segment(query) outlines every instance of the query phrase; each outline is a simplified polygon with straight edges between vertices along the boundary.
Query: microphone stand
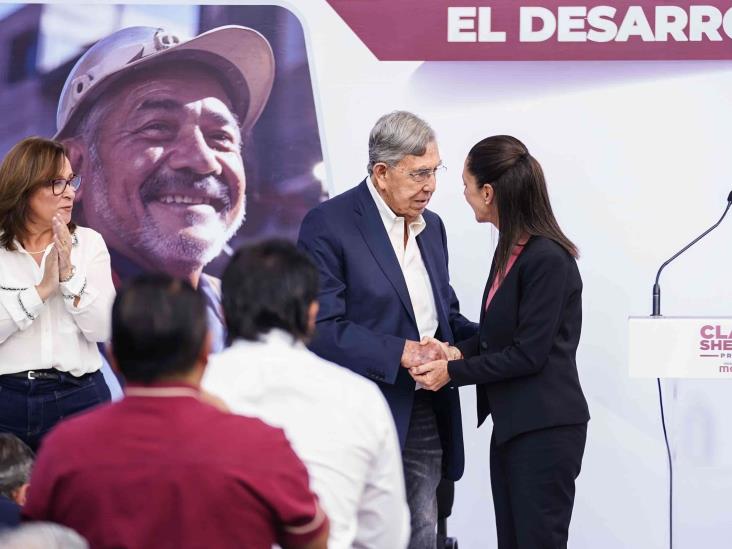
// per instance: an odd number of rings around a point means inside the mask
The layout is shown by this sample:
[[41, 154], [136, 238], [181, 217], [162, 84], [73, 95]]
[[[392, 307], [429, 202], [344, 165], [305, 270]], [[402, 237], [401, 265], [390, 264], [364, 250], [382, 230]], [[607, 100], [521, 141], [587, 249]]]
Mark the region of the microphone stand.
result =
[[[661, 295], [659, 281], [661, 273], [666, 266], [691, 247], [720, 225], [726, 216], [732, 205], [732, 190], [727, 197], [727, 205], [720, 219], [712, 226], [684, 247], [661, 265], [657, 272], [652, 291], [652, 312], [651, 317], [661, 317], [660, 306]], [[667, 455], [669, 470], [669, 549], [673, 549], [673, 464], [669, 441], [668, 440], [660, 378], [657, 378], [657, 383], [662, 425]]]
[[658, 270], [652, 292], [652, 317], [656, 317], [661, 316], [660, 307], [661, 292], [660, 291], [659, 279], [662, 271], [665, 267], [688, 249], [720, 225], [730, 209], [732, 205], [732, 190], [728, 196], [726, 209], [719, 220], [712, 226], [662, 264]]

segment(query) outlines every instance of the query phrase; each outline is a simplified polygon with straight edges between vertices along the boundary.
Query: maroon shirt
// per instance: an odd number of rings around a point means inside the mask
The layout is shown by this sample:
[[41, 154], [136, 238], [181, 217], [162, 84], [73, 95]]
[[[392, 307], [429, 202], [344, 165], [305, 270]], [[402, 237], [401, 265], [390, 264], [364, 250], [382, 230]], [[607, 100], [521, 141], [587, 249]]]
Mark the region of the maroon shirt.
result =
[[157, 391], [158, 396], [128, 396], [120, 402], [104, 406], [62, 423], [43, 441], [34, 468], [29, 498], [23, 512], [25, 519], [57, 522], [78, 531], [95, 548], [255, 548], [270, 549], [273, 543], [302, 545], [320, 535], [328, 523], [309, 488], [306, 469], [292, 450], [283, 432], [255, 419], [227, 414], [197, 399], [194, 388], [168, 385], [141, 389]]

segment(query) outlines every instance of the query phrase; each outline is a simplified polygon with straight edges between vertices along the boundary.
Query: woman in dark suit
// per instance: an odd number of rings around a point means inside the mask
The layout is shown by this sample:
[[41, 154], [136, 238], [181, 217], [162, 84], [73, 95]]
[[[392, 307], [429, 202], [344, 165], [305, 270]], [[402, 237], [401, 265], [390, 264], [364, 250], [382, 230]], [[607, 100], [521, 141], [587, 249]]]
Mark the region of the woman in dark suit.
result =
[[491, 413], [494, 426], [490, 448], [490, 467], [499, 549], [551, 549], [566, 548], [577, 477], [580, 471], [589, 412], [578, 378], [576, 354], [581, 328], [581, 278], [576, 264], [577, 248], [562, 232], [552, 212], [542, 168], [519, 140], [509, 136], [493, 136], [478, 142], [469, 153], [463, 170], [464, 194], [479, 223], [492, 223], [499, 231], [499, 239], [482, 302], [479, 334], [445, 350], [450, 360], [437, 361], [412, 369], [412, 375], [424, 386], [434, 391], [449, 382], [456, 386], [476, 384], [479, 426]]

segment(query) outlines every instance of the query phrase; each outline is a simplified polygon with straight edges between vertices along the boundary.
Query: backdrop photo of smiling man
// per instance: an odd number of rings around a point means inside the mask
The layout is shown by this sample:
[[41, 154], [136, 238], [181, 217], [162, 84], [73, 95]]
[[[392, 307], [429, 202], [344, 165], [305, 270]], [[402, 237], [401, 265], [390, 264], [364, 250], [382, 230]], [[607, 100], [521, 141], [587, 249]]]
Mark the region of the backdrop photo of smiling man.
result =
[[319, 311], [315, 334], [309, 347], [317, 354], [377, 382], [391, 408], [401, 443], [407, 498], [411, 516], [410, 549], [435, 549], [436, 543], [437, 507], [436, 490], [441, 478], [459, 480], [465, 465], [458, 389], [449, 384], [434, 392], [419, 388], [408, 369], [443, 353], [439, 345], [420, 345], [421, 338], [429, 336], [452, 343], [476, 333], [477, 326], [459, 314], [459, 303], [449, 282], [446, 228], [437, 214], [427, 210], [442, 165], [434, 132], [428, 124], [410, 112], [396, 111], [379, 118], [369, 136], [368, 176], [354, 188], [319, 205], [308, 213], [301, 226], [298, 245], [311, 256], [320, 272]]
[[80, 202], [79, 221], [101, 233], [110, 251], [116, 282], [144, 272], [163, 272], [189, 281], [207, 296], [209, 324], [213, 337], [213, 352], [223, 348], [224, 336], [218, 281], [202, 272], [205, 265], [215, 258], [243, 223], [245, 211], [245, 169], [242, 153], [242, 137], [255, 123], [268, 99], [274, 79], [274, 59], [269, 42], [255, 30], [239, 26], [224, 26], [186, 40], [155, 27], [129, 27], [116, 32], [96, 43], [79, 59], [66, 80], [58, 106], [56, 138], [65, 143], [73, 169], [85, 179], [85, 189], [76, 195]]

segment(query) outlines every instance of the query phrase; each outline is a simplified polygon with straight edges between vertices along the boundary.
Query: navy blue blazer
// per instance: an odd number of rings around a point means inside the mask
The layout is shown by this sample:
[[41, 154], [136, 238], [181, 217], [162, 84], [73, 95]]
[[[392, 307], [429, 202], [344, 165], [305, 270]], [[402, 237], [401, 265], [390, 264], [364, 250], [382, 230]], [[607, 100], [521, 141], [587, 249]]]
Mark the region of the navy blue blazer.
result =
[[[312, 258], [320, 273], [319, 311], [315, 335], [310, 344], [310, 349], [320, 356], [377, 382], [391, 408], [402, 447], [406, 439], [415, 391], [415, 381], [400, 363], [406, 339], [418, 341], [420, 337], [405, 280], [377, 207], [364, 180], [356, 187], [319, 205], [307, 214], [301, 225], [298, 246]], [[438, 339], [449, 342], [470, 337], [477, 332], [477, 326], [459, 314], [459, 303], [449, 281], [447, 244], [444, 226], [439, 216], [428, 210], [423, 214], [427, 226], [416, 238], [432, 286], [439, 320]], [[435, 393], [435, 408], [443, 449], [444, 476], [456, 481], [462, 474], [464, 466], [462, 430], [458, 390], [452, 384]]]
[[[585, 423], [590, 418], [587, 404], [580, 385], [576, 361], [576, 352], [580, 338], [582, 317], [582, 282], [575, 259], [558, 244], [547, 238], [534, 236], [529, 239], [486, 310], [482, 307], [479, 332], [467, 340], [456, 343], [466, 358], [448, 362], [448, 370], [454, 385], [476, 384], [478, 426], [491, 414], [493, 419], [495, 440], [500, 444], [520, 434], [544, 428]], [[495, 260], [481, 300], [484, 304], [496, 273]]]

